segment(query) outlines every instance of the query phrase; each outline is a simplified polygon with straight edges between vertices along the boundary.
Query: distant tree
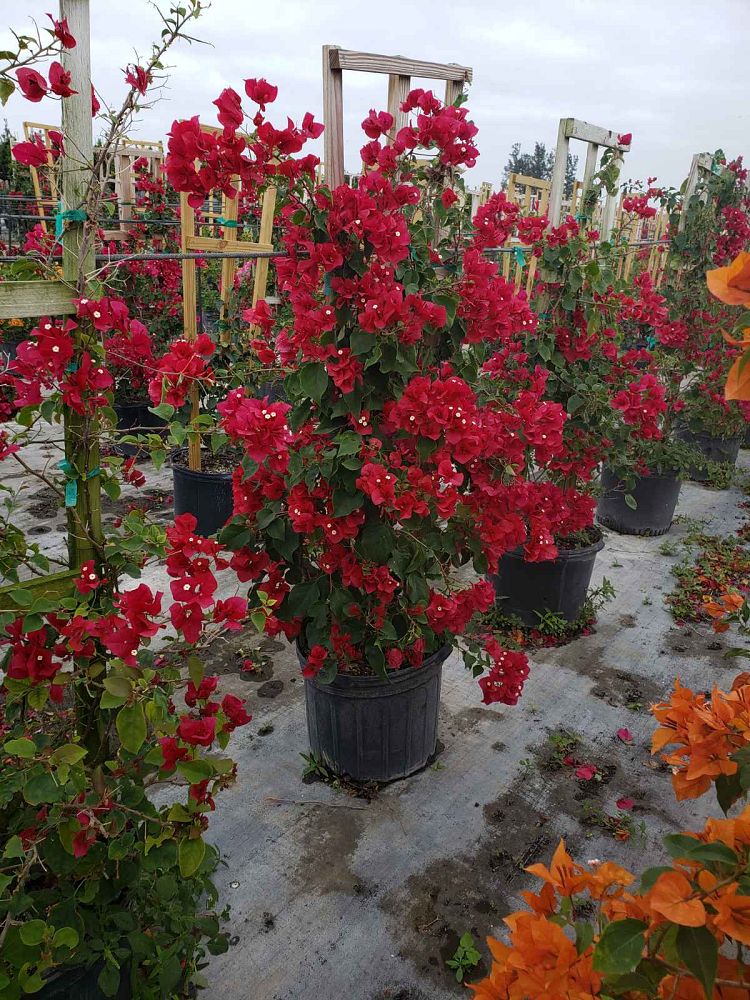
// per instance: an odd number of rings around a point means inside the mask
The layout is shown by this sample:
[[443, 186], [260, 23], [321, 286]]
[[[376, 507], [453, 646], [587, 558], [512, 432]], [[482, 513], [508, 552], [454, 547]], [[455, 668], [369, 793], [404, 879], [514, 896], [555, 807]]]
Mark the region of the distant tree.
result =
[[[503, 186], [506, 186], [511, 173], [517, 173], [543, 180], [551, 180], [554, 163], [554, 151], [548, 151], [544, 142], [535, 142], [533, 153], [522, 153], [521, 148], [521, 142], [513, 143], [509, 157], [503, 172]], [[576, 175], [578, 161], [578, 157], [568, 154], [566, 167], [565, 190], [565, 197], [571, 196]]]

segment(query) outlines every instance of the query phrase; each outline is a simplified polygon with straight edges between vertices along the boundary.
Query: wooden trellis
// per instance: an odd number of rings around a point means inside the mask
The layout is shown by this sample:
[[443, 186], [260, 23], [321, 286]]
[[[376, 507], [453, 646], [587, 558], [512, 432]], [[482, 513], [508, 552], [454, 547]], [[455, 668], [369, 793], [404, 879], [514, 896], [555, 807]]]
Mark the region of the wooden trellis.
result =
[[[118, 208], [119, 227], [105, 230], [102, 238], [108, 241], [120, 240], [127, 237], [130, 224], [139, 211], [135, 205], [134, 164], [140, 157], [149, 160], [149, 170], [153, 177], [157, 176], [164, 157], [163, 143], [159, 140], [137, 140], [125, 139], [115, 152], [113, 160], [113, 175], [111, 181]], [[51, 132], [60, 132], [60, 126], [33, 122], [23, 122], [25, 140], [31, 141], [34, 136], [39, 136], [48, 152], [48, 163], [41, 167], [29, 166], [35, 198], [36, 211], [40, 218], [40, 223], [45, 233], [49, 232], [48, 217], [56, 214], [59, 202], [59, 187], [57, 179], [57, 165], [52, 153]]]
[[387, 56], [343, 49], [334, 45], [324, 45], [323, 50], [323, 103], [325, 180], [331, 188], [344, 183], [343, 79], [344, 70], [388, 75], [388, 97], [387, 108], [394, 118], [394, 133], [407, 124], [407, 115], [399, 109], [410, 90], [412, 77], [441, 80], [445, 82], [445, 104], [452, 104], [463, 90], [464, 84], [472, 81], [473, 69], [456, 64], [443, 64], [406, 58], [399, 56]]
[[31, 141], [36, 137], [40, 137], [47, 151], [47, 164], [39, 167], [29, 166], [35, 197], [36, 211], [40, 218], [40, 224], [44, 232], [49, 232], [45, 217], [56, 214], [59, 199], [59, 193], [55, 160], [52, 153], [53, 145], [50, 138], [50, 132], [60, 133], [60, 126], [51, 125], [33, 122], [23, 122], [23, 128], [25, 141]]
[[509, 174], [507, 188], [507, 196], [510, 201], [518, 205], [527, 214], [531, 213], [541, 215], [546, 213], [549, 203], [551, 182], [530, 176], [513, 172]]
[[[200, 215], [223, 219], [220, 236], [208, 236], [200, 234], [200, 223], [196, 218], [196, 211], [189, 203], [185, 192], [180, 195], [180, 232], [182, 253], [201, 252], [236, 252], [241, 255], [249, 251], [272, 252], [273, 225], [277, 191], [274, 187], [268, 187], [263, 194], [257, 242], [237, 239], [237, 227], [240, 192], [232, 200], [223, 194], [221, 217], [212, 209]], [[195, 258], [185, 258], [182, 262], [183, 326], [185, 339], [193, 341], [197, 338], [197, 294]], [[237, 258], [227, 257], [222, 261], [221, 284], [221, 319], [225, 318], [227, 307], [237, 268]], [[256, 258], [252, 304], [265, 297], [269, 270], [269, 258]], [[201, 467], [200, 434], [190, 434], [188, 444], [188, 461], [190, 470], [199, 471]], [[194, 386], [191, 392], [192, 419], [199, 415], [199, 398], [198, 387]]]
[[[581, 193], [581, 199], [590, 185], [596, 170], [600, 147], [614, 149], [618, 158], [622, 160], [622, 155], [630, 149], [630, 145], [618, 142], [618, 133], [574, 118], [565, 118], [560, 121], [549, 199], [549, 216], [552, 226], [560, 225], [570, 140], [575, 139], [587, 143], [587, 151]], [[607, 194], [602, 212], [601, 220], [598, 227], [603, 239], [607, 239], [613, 227], [617, 201], [615, 196]]]
[[157, 178], [164, 158], [163, 144], [161, 140], [137, 140], [125, 139], [115, 152], [113, 163], [113, 186], [118, 208], [119, 228], [105, 231], [103, 238], [110, 241], [127, 238], [132, 223], [142, 210], [135, 204], [136, 198], [134, 164], [140, 159], [147, 159], [149, 172], [153, 179]]

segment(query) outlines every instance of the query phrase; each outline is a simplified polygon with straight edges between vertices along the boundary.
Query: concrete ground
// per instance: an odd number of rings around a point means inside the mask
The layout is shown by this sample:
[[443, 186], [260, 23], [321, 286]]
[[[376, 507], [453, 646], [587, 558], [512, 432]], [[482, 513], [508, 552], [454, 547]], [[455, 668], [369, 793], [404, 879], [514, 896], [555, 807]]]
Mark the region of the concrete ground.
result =
[[[455, 656], [444, 667], [440, 736], [444, 750], [425, 772], [383, 788], [368, 802], [322, 783], [303, 783], [303, 754], [307, 749], [302, 684], [293, 650], [284, 643], [264, 641], [266, 663], [260, 676], [240, 673], [241, 662], [256, 642], [240, 635], [212, 649], [208, 668], [224, 674], [223, 687], [248, 697], [254, 723], [238, 732], [229, 750], [238, 762], [238, 783], [220, 796], [209, 834], [227, 861], [216, 875], [222, 901], [231, 907], [229, 926], [235, 946], [210, 962], [206, 1000], [444, 1000], [466, 994], [444, 966], [465, 930], [472, 933], [484, 953], [484, 935], [500, 931], [503, 916], [520, 906], [519, 891], [535, 883], [521, 869], [536, 860], [547, 861], [561, 836], [578, 860], [610, 858], [638, 871], [661, 860], [659, 845], [663, 833], [700, 825], [707, 813], [719, 811], [710, 795], [694, 803], [675, 803], [668, 772], [649, 755], [649, 741], [654, 725], [647, 706], [667, 694], [676, 676], [695, 689], [729, 684], [739, 667], [722, 653], [733, 642], [731, 632], [717, 638], [708, 627], [676, 628], [661, 601], [672, 586], [671, 567], [682, 557], [687, 525], [682, 521], [664, 538], [637, 538], [610, 533], [595, 566], [594, 586], [606, 575], [618, 596], [601, 611], [596, 632], [560, 648], [536, 652], [521, 703], [515, 707], [483, 707], [479, 689]], [[731, 535], [742, 520], [737, 487], [720, 493], [686, 483], [677, 512], [685, 518], [707, 518], [706, 530]], [[604, 781], [579, 783], [570, 767], [555, 767], [549, 734], [563, 728], [581, 737], [576, 756], [599, 767]], [[62, 523], [51, 507], [44, 520], [44, 496], [34, 486], [22, 500], [21, 523], [37, 529], [43, 547], [60, 550]], [[622, 843], [582, 818], [616, 813], [615, 802], [621, 795], [634, 799], [634, 836]], [[170, 472], [149, 476], [151, 505], [169, 510]], [[615, 732], [624, 725], [634, 734], [632, 747], [619, 742]], [[676, 544], [677, 554], [660, 553], [664, 539]], [[110, 508], [109, 517], [123, 511], [127, 499]], [[744, 451], [739, 465], [750, 472], [750, 457]]]

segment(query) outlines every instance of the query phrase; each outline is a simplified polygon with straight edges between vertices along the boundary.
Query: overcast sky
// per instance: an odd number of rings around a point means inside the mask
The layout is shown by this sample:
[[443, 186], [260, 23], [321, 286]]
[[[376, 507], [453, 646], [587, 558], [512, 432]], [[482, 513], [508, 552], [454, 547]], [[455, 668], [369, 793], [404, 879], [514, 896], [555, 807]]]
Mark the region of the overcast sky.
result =
[[[526, 150], [538, 139], [554, 147], [559, 118], [575, 117], [634, 136], [623, 176], [641, 178], [654, 174], [664, 184], [679, 184], [685, 178], [693, 152], [723, 148], [728, 155], [750, 154], [750, 109], [746, 70], [750, 49], [750, 0], [650, 0], [536, 0], [528, 4], [503, 0], [368, 0], [215, 0], [195, 30], [209, 45], [180, 45], [172, 51], [169, 87], [161, 101], [142, 116], [131, 136], [151, 139], [164, 137], [174, 119], [199, 114], [203, 122], [216, 123], [212, 101], [226, 85], [243, 93], [243, 79], [263, 76], [280, 87], [272, 120], [297, 119], [308, 109], [322, 120], [321, 46], [326, 43], [352, 49], [469, 65], [475, 72], [467, 103], [479, 132], [480, 159], [470, 181], [490, 180], [497, 188], [512, 143], [519, 140]], [[123, 90], [121, 69], [157, 35], [157, 17], [146, 0], [91, 0], [93, 80], [109, 100], [116, 100]], [[343, 79], [347, 166], [355, 167], [362, 142], [359, 124], [370, 108], [385, 108], [387, 79], [374, 75], [347, 73]], [[0, 25], [22, 30], [29, 14], [45, 22], [44, 12], [58, 8], [55, 0], [0, 0]], [[13, 130], [19, 131], [25, 118], [58, 123], [59, 105], [48, 101], [34, 106], [14, 95], [3, 112]]]

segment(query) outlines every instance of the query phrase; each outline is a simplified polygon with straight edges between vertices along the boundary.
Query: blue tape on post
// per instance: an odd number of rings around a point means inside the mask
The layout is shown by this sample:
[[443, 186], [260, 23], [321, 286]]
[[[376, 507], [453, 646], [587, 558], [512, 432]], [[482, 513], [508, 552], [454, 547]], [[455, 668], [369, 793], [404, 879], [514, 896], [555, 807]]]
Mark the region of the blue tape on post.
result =
[[78, 485], [77, 480], [73, 479], [67, 482], [65, 488], [65, 504], [66, 508], [75, 507], [78, 499]]
[[514, 254], [516, 262], [522, 269], [525, 265], [525, 258], [523, 249], [518, 246], [514, 248]]
[[237, 221], [232, 220], [228, 220], [221, 216], [218, 216], [215, 220], [216, 224], [225, 227], [236, 228], [241, 224]]
[[86, 212], [82, 209], [72, 209], [63, 211], [61, 201], [58, 206], [58, 211], [55, 216], [55, 241], [58, 242], [62, 237], [64, 230], [64, 225], [66, 221], [75, 221], [86, 222]]

